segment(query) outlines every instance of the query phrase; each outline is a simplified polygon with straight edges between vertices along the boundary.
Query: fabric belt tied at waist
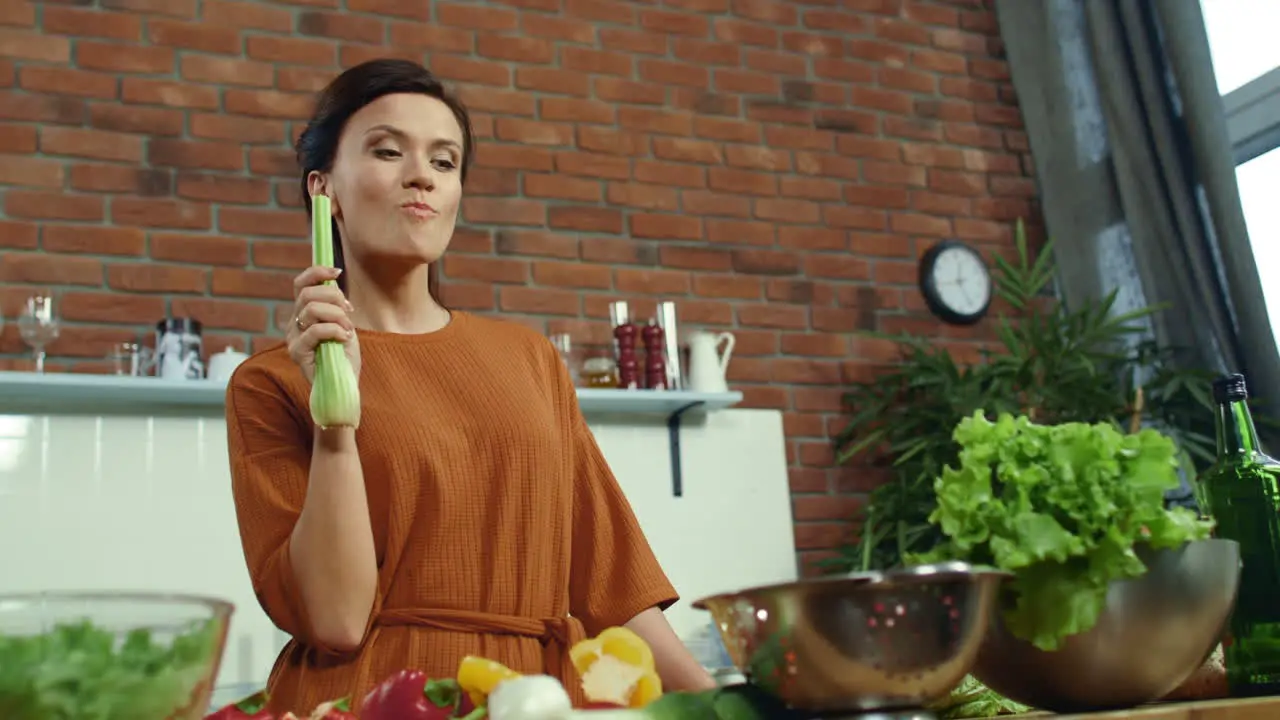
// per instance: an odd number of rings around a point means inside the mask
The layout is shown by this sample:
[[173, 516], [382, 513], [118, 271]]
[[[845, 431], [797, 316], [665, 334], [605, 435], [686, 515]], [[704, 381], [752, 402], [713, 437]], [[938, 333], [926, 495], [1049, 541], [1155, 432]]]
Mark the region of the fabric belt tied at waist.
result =
[[580, 620], [569, 616], [544, 618], [540, 619], [451, 609], [399, 608], [382, 610], [375, 618], [375, 624], [382, 626], [409, 626], [464, 633], [517, 636], [539, 640], [543, 648], [543, 671], [557, 674], [573, 697], [576, 693], [572, 690], [578, 683], [569, 681], [577, 675], [567, 652], [576, 643], [586, 638], [586, 632]]

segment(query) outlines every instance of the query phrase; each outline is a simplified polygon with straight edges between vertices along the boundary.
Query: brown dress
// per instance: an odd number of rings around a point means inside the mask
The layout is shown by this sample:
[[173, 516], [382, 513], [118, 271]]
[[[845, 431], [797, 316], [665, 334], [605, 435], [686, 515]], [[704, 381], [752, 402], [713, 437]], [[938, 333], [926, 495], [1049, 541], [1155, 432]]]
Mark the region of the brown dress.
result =
[[356, 701], [386, 677], [403, 668], [419, 668], [435, 679], [452, 677], [465, 654], [483, 655], [525, 673], [548, 673], [560, 677], [577, 700], [581, 695], [566, 656], [569, 644], [656, 606], [666, 609], [677, 599], [581, 414], [568, 373], [553, 346], [544, 337], [513, 323], [458, 312], [444, 329], [423, 336], [360, 331], [362, 420], [357, 434], [379, 566], [378, 589], [364, 644], [355, 653], [337, 654], [314, 639], [289, 562], [289, 538], [305, 498], [313, 433], [309, 410], [310, 386], [282, 346], [256, 354], [237, 369], [227, 390], [227, 417], [232, 483], [243, 546], [254, 589], [266, 614], [293, 639], [280, 654], [269, 679], [272, 712], [308, 712], [319, 702], [349, 695]]

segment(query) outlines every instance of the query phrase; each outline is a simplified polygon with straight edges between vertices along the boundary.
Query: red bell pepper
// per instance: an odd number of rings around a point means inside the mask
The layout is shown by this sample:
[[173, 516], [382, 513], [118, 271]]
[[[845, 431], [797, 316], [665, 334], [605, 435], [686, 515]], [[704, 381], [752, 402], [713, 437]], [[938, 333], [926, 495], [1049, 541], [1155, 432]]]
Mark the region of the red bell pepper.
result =
[[428, 680], [424, 672], [417, 670], [402, 670], [387, 679], [368, 694], [361, 703], [359, 713], [360, 720], [452, 720], [463, 716], [465, 694], [455, 680]]
[[264, 690], [226, 706], [205, 717], [205, 720], [274, 720], [273, 716], [265, 709], [268, 699], [268, 693]]
[[478, 710], [469, 694], [459, 689], [460, 698], [457, 707], [454, 712], [454, 718], [464, 719], [469, 717]]

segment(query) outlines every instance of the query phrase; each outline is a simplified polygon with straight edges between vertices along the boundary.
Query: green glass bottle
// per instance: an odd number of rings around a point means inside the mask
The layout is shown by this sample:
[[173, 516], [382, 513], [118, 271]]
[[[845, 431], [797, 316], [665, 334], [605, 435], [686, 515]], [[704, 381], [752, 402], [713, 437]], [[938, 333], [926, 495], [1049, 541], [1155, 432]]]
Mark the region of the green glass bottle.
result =
[[1238, 541], [1242, 560], [1241, 584], [1224, 649], [1229, 683], [1233, 696], [1280, 695], [1280, 463], [1261, 451], [1247, 399], [1248, 395], [1244, 375], [1234, 374], [1216, 380], [1213, 385], [1216, 413], [1217, 460], [1201, 477], [1202, 496], [1209, 507], [1204, 508], [1217, 522], [1216, 537]]

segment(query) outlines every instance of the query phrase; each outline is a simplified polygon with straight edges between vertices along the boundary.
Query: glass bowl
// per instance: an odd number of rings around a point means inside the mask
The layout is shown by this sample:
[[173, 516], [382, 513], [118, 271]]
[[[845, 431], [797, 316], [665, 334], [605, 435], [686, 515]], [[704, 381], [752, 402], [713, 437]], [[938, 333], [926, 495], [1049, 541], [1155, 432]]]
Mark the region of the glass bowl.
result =
[[91, 718], [95, 720], [198, 720], [205, 715], [226, 642], [233, 604], [207, 597], [155, 593], [51, 592], [0, 595], [0, 718]]

